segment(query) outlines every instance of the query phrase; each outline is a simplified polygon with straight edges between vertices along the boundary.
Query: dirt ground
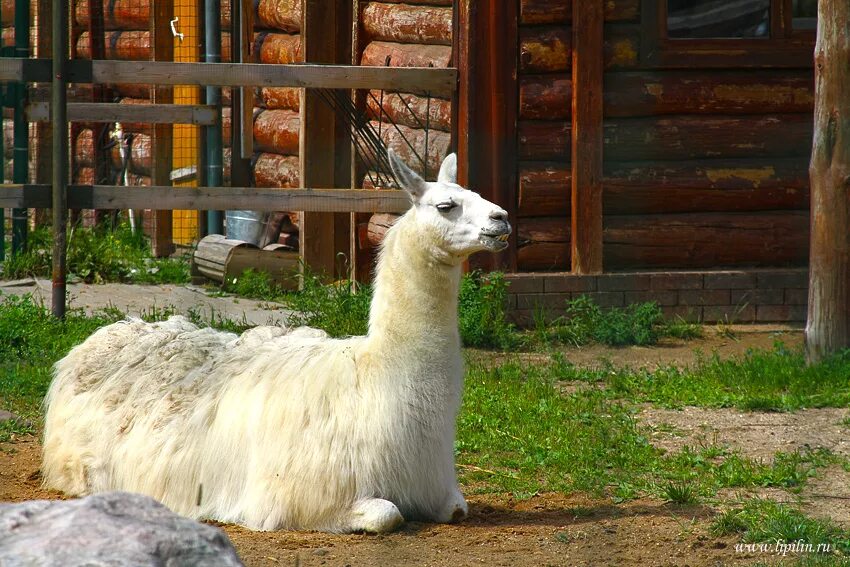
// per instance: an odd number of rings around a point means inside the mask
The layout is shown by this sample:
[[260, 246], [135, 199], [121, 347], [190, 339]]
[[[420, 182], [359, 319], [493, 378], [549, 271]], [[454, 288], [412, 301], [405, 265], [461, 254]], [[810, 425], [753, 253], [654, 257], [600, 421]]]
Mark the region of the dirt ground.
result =
[[[470, 495], [470, 517], [458, 525], [405, 524], [397, 533], [382, 536], [279, 532], [256, 533], [231, 525], [222, 525], [247, 566], [304, 565], [350, 566], [397, 565], [447, 566], [639, 566], [643, 567], [745, 565], [774, 557], [735, 552], [736, 538], [715, 538], [707, 531], [718, 506], [680, 506], [648, 499], [618, 504], [603, 500], [589, 500], [585, 496], [548, 493], [517, 502], [509, 495]], [[755, 458], [770, 459], [776, 450], [788, 451], [804, 447], [826, 447], [840, 454], [850, 454], [846, 431], [839, 423], [850, 411], [842, 409], [808, 410], [791, 414], [745, 413], [735, 410], [689, 408], [679, 411], [645, 407], [637, 417], [653, 430], [652, 442], [669, 451], [679, 451], [684, 445], [721, 444]], [[732, 334], [707, 326], [705, 338], [694, 341], [668, 341], [656, 347], [607, 348], [598, 346], [564, 351], [568, 359], [579, 365], [593, 365], [604, 359], [618, 365], [647, 366], [670, 363], [685, 364], [695, 360], [694, 348], [709, 353], [716, 350], [723, 357], [744, 353], [748, 347], [769, 348], [778, 337], [790, 346], [798, 346], [803, 338], [800, 330], [782, 327], [736, 327]], [[62, 497], [40, 487], [38, 438], [25, 437], [0, 445], [0, 502]], [[835, 466], [810, 483], [801, 495], [762, 491], [758, 494], [802, 504], [811, 514], [832, 518], [850, 527], [850, 474]], [[754, 495], [730, 491], [722, 496], [732, 501]], [[470, 352], [471, 359], [483, 360], [494, 355]], [[519, 355], [532, 360], [540, 355]]]

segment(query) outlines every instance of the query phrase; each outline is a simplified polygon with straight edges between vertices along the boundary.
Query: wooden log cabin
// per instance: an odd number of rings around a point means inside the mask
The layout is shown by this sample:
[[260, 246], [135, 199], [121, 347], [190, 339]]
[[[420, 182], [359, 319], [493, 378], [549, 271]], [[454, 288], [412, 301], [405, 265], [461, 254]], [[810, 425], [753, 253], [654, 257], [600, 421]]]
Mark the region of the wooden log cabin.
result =
[[[520, 323], [539, 305], [556, 311], [575, 293], [591, 293], [605, 306], [654, 299], [669, 313], [710, 320], [783, 321], [804, 319], [809, 216], [808, 167], [812, 134], [814, 33], [817, 0], [611, 0], [585, 3], [577, 0], [351, 0], [354, 21], [350, 60], [358, 65], [458, 67], [460, 87], [454, 100], [425, 97], [420, 93], [361, 93], [359, 101], [386, 143], [431, 177], [447, 151], [459, 151], [461, 181], [508, 209], [516, 231], [507, 254], [477, 257], [471, 266], [506, 271], [512, 284], [510, 302]], [[296, 89], [262, 88], [255, 96], [253, 182], [263, 187], [297, 187], [299, 182], [299, 97]], [[301, 0], [261, 0], [255, 2], [253, 59], [264, 64], [302, 62]], [[106, 19], [108, 57], [147, 58], [149, 37], [141, 27], [148, 13], [122, 12], [119, 0]], [[393, 217], [357, 214], [354, 229], [358, 278], [368, 278], [374, 251]], [[133, 172], [146, 184], [150, 152], [145, 125], [131, 125], [138, 131], [133, 149]], [[86, 0], [77, 0], [77, 56], [87, 57]], [[92, 136], [84, 130], [77, 137], [78, 173], [89, 176], [86, 148]], [[149, 96], [136, 86], [122, 85], [116, 91], [128, 104]], [[352, 185], [371, 187], [375, 177], [359, 166]]]

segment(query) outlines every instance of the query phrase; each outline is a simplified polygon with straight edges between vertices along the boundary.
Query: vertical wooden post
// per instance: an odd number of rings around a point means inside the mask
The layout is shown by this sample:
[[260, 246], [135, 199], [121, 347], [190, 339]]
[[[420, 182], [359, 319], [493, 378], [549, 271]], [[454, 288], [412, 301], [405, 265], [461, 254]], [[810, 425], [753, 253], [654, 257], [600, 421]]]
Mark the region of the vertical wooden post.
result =
[[[151, 2], [151, 22], [153, 54], [153, 59], [157, 61], [172, 61], [174, 52], [173, 37], [170, 26], [174, 11], [173, 0]], [[152, 149], [152, 174], [151, 184], [156, 185], [171, 185], [171, 172], [173, 156], [172, 145], [172, 124], [155, 124], [153, 128]], [[172, 237], [173, 219], [171, 210], [155, 210], [154, 215], [153, 254], [158, 257], [169, 256], [174, 250]], [[173, 87], [157, 85], [154, 90], [153, 103], [173, 104]]]
[[64, 318], [66, 310], [66, 265], [67, 243], [67, 195], [69, 152], [68, 142], [66, 62], [68, 58], [69, 30], [69, 5], [63, 2], [54, 2], [52, 8], [51, 43], [52, 63], [51, 114], [53, 135], [52, 142], [52, 206], [53, 228], [52, 285], [51, 307], [53, 315], [58, 318]]
[[602, 148], [603, 138], [603, 32], [604, 10], [603, 1], [584, 2], [572, 0], [572, 94], [571, 162], [572, 166], [571, 219], [571, 248], [572, 272], [579, 274], [601, 273], [603, 267], [602, 246], [602, 186], [603, 164]]
[[[455, 23], [453, 31], [454, 63], [459, 72], [459, 84], [453, 114], [453, 137], [458, 155], [458, 169], [459, 183], [475, 191], [508, 211], [512, 224], [516, 226], [517, 195], [516, 132], [518, 105], [517, 65], [519, 56], [518, 37], [518, 2], [499, 0], [459, 0], [455, 12]], [[480, 254], [471, 258], [470, 265], [479, 269], [516, 271], [516, 231], [509, 240], [509, 249], [500, 255]]]
[[[90, 41], [90, 56], [92, 60], [101, 60], [106, 58], [105, 39], [105, 24], [104, 5], [102, 0], [89, 0], [88, 26]], [[93, 184], [107, 184], [109, 178], [110, 160], [105, 148], [106, 136], [109, 127], [108, 123], [94, 123], [90, 125], [92, 133], [93, 149]], [[111, 97], [105, 85], [94, 83], [92, 87], [90, 101], [96, 103], [111, 102]], [[101, 223], [107, 215], [107, 211], [95, 209], [93, 219], [95, 224]]]
[[815, 126], [810, 170], [811, 196], [811, 223], [808, 320], [806, 330], [806, 351], [808, 362], [814, 363], [833, 353], [850, 346], [850, 99], [847, 95], [850, 90], [850, 39], [845, 32], [850, 24], [850, 6], [845, 0], [821, 0], [818, 4], [818, 25], [815, 52]]
[[[340, 132], [341, 123], [330, 106], [323, 102], [320, 93], [311, 89], [303, 89], [300, 108], [301, 129], [300, 134], [300, 186], [304, 188], [332, 188], [340, 183], [339, 175], [347, 175], [349, 180], [343, 186], [350, 186], [350, 156], [347, 160], [349, 139]], [[339, 2], [324, 2], [320, 0], [303, 0], [301, 38], [304, 61], [312, 63], [348, 63], [350, 59], [350, 41], [343, 41], [346, 37], [350, 38], [350, 11]], [[344, 220], [336, 216], [348, 218], [347, 214], [336, 215], [332, 213], [304, 212], [301, 219], [300, 247], [303, 261], [312, 271], [330, 279], [336, 274], [335, 255], [338, 245], [341, 252], [348, 252], [348, 245], [342, 246], [350, 232]], [[338, 230], [342, 231], [343, 235], [337, 235]]]
[[[36, 132], [35, 137], [36, 150], [35, 157], [36, 163], [35, 182], [39, 184], [50, 184], [52, 180], [52, 126], [50, 122], [38, 122], [35, 127]], [[51, 0], [38, 0], [36, 7], [37, 12], [36, 19], [36, 25], [38, 33], [35, 56], [41, 59], [47, 59], [51, 57], [51, 49], [50, 45], [52, 25]], [[47, 209], [38, 209], [35, 213], [35, 227], [46, 225], [49, 219]]]
[[[250, 152], [247, 157], [243, 154], [249, 149], [253, 142], [252, 115], [247, 115], [250, 119], [246, 125], [243, 101], [244, 88], [231, 87], [231, 186], [251, 186]], [[253, 4], [244, 0], [231, 0], [231, 61], [235, 63], [248, 62], [249, 56], [247, 47], [250, 43], [249, 34], [245, 29], [246, 19], [246, 8], [251, 8]], [[252, 140], [244, 141], [249, 135]]]

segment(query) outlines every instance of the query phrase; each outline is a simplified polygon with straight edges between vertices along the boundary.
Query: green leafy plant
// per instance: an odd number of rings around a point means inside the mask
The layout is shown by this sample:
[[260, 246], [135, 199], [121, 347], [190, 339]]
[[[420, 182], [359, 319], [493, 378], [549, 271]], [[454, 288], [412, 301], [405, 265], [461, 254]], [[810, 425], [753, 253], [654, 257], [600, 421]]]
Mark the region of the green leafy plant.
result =
[[459, 297], [459, 324], [462, 341], [465, 346], [474, 347], [508, 349], [518, 345], [519, 337], [514, 326], [507, 321], [505, 310], [508, 286], [503, 274], [496, 272], [485, 275], [478, 271], [474, 271], [465, 275], [461, 281]]

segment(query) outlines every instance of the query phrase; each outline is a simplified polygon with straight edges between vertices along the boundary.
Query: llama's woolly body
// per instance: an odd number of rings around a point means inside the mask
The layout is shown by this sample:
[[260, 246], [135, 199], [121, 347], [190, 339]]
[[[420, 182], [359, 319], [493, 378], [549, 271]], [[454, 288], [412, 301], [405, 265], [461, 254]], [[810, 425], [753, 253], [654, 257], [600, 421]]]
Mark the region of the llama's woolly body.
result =
[[455, 422], [460, 403], [463, 373], [456, 311], [461, 259], [439, 254], [450, 234], [422, 226], [415, 206], [388, 232], [377, 272], [368, 336], [335, 340], [314, 329], [255, 328], [240, 335], [198, 328], [180, 316], [154, 324], [132, 319], [100, 329], [59, 363], [46, 400], [43, 474], [46, 485], [76, 495], [111, 490], [126, 490], [149, 494], [180, 514], [242, 524], [253, 529], [301, 528], [334, 531], [387, 531], [403, 518], [448, 521], [464, 516], [467, 508], [456, 482], [453, 455]]

